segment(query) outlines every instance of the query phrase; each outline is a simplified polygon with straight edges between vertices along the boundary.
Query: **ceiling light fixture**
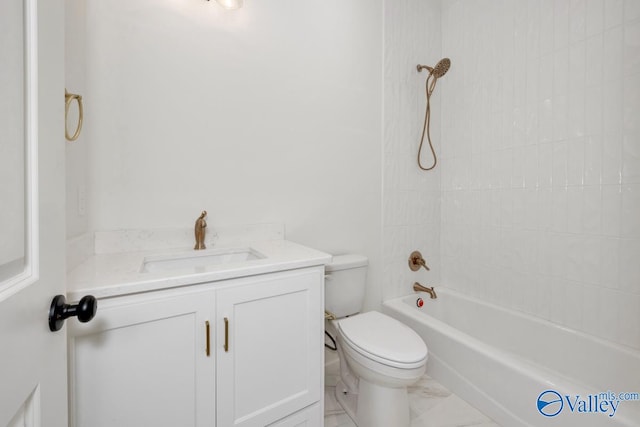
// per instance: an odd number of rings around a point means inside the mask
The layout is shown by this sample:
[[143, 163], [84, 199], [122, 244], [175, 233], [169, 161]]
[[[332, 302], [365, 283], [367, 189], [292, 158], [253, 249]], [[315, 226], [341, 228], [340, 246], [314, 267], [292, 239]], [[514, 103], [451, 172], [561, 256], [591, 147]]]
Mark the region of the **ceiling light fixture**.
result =
[[238, 9], [242, 7], [243, 5], [243, 0], [216, 0], [222, 7], [228, 10]]

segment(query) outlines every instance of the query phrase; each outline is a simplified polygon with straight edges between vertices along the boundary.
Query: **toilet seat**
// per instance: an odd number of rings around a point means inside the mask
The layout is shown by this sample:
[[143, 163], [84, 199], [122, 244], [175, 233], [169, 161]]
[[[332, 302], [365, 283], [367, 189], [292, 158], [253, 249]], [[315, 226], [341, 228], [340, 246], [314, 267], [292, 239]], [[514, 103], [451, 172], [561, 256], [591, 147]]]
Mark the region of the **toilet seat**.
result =
[[397, 320], [376, 311], [371, 311], [336, 321], [337, 325], [345, 344], [362, 356], [373, 361], [395, 368], [404, 369], [414, 369], [423, 367], [427, 358], [427, 348], [424, 342], [417, 333], [407, 326]]

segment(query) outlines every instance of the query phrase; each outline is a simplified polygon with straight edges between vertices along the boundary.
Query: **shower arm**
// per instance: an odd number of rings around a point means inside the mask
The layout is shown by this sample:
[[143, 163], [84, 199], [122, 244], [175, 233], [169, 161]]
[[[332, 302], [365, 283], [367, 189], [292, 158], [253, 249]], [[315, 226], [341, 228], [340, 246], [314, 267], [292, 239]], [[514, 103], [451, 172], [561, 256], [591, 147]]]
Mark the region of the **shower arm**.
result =
[[432, 74], [434, 69], [432, 67], [425, 65], [418, 64], [417, 67], [417, 71], [420, 72], [424, 70], [426, 70], [430, 72]]

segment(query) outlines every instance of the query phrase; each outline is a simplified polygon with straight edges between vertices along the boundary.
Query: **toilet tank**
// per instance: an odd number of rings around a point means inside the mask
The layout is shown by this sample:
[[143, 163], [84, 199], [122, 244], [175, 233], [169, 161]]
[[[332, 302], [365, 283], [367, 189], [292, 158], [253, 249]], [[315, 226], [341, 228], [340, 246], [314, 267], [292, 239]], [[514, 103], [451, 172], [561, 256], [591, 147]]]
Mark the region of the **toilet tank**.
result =
[[325, 309], [340, 318], [360, 312], [363, 306], [366, 281], [366, 276], [368, 261], [367, 257], [357, 254], [335, 255], [330, 264], [325, 265]]

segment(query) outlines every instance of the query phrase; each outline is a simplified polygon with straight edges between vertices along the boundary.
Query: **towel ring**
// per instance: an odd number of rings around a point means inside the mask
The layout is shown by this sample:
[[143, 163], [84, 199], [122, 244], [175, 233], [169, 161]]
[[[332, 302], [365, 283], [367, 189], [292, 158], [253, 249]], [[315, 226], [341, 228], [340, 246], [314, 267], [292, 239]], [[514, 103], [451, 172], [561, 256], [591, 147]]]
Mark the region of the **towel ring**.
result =
[[[82, 96], [77, 94], [68, 93], [65, 88], [65, 136], [68, 141], [72, 142], [77, 140], [80, 134], [82, 128], [83, 122], [83, 109]], [[69, 135], [67, 127], [67, 118], [69, 110], [71, 104], [74, 99], [77, 101], [78, 105], [79, 114], [78, 123], [75, 131], [72, 136]]]

